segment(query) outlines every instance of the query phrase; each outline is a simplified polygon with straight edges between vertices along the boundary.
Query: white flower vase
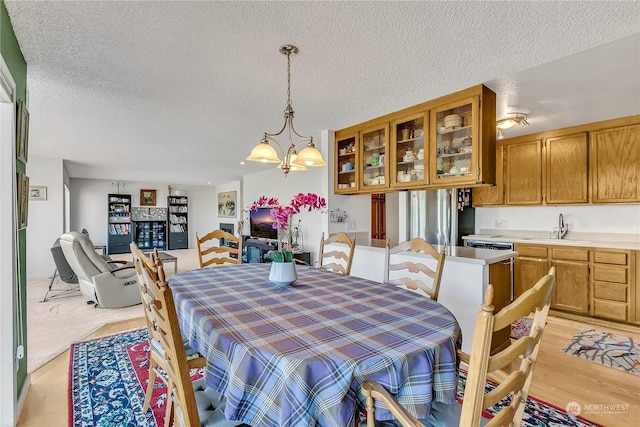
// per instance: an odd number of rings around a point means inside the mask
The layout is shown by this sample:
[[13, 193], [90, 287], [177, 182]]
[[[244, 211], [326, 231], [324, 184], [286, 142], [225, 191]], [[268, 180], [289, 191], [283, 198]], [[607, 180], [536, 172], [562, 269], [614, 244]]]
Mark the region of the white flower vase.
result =
[[281, 263], [277, 262], [272, 262], [269, 277], [269, 281], [277, 285], [282, 286], [287, 286], [293, 283], [297, 280], [297, 274], [294, 262], [285, 262]]

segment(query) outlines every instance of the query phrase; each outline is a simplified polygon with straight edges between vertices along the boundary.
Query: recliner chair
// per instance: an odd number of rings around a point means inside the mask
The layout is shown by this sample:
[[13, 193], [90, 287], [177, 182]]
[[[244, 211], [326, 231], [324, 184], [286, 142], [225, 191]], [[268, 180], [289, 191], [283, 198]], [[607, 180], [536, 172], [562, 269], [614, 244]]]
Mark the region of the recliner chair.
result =
[[78, 277], [81, 293], [90, 301], [94, 301], [99, 308], [117, 308], [140, 304], [141, 297], [138, 287], [137, 273], [133, 264], [127, 263], [122, 267], [112, 269], [110, 265], [95, 251], [94, 246], [89, 237], [79, 232], [71, 232], [61, 235], [60, 242], [65, 258]]

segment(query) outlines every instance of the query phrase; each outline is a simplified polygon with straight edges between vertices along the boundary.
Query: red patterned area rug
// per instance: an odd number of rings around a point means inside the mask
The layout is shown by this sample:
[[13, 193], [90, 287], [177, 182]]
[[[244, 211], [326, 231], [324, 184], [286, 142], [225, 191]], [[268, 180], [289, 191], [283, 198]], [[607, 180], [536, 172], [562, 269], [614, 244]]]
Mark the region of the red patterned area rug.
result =
[[[69, 426], [148, 426], [152, 427], [163, 426], [166, 398], [166, 387], [162, 379], [157, 379], [151, 401], [151, 410], [143, 414], [142, 409], [148, 377], [149, 364], [147, 330], [143, 328], [82, 342], [72, 344], [70, 353], [69, 400]], [[601, 427], [533, 397], [529, 396], [521, 426], [526, 427], [556, 426]], [[462, 370], [458, 390], [460, 399], [466, 382], [466, 373]], [[509, 402], [502, 401], [488, 411], [489, 417]], [[191, 375], [194, 380], [202, 377], [202, 370], [194, 370]], [[494, 389], [494, 385], [488, 382], [486, 386], [488, 390]]]
[[[579, 416], [557, 407], [534, 397], [528, 396], [527, 402], [525, 406], [525, 410], [521, 424], [521, 427], [539, 427], [548, 426], [557, 427], [561, 426], [584, 427], [605, 427], [589, 421]], [[494, 406], [484, 411], [483, 417], [487, 418], [491, 418], [510, 403], [509, 398], [504, 398]], [[459, 385], [457, 391], [457, 400], [462, 403], [463, 394], [466, 383], [466, 372], [461, 369], [460, 372]], [[497, 386], [488, 380], [485, 386], [485, 393], [492, 390]]]
[[[166, 407], [167, 389], [162, 379], [156, 378], [150, 406], [151, 410], [141, 413], [148, 381], [149, 357], [149, 347], [147, 329], [143, 328], [82, 342], [72, 344], [70, 353], [69, 400], [69, 426], [144, 426], [155, 427], [164, 425], [164, 416]], [[193, 370], [191, 374], [194, 380], [202, 377], [202, 370]]]
[[640, 375], [640, 344], [629, 337], [615, 335], [611, 333], [599, 331], [592, 329], [578, 331], [562, 350], [565, 353], [631, 373], [636, 375]]

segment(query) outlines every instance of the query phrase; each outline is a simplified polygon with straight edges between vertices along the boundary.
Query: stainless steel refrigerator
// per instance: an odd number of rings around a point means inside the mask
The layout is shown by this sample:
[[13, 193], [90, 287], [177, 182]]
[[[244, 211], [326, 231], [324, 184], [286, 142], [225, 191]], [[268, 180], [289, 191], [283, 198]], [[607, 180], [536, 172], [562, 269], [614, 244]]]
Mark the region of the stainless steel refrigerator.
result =
[[463, 246], [462, 236], [475, 233], [475, 211], [471, 204], [471, 192], [467, 189], [445, 189], [443, 190], [430, 190], [410, 191], [408, 199], [409, 206], [407, 212], [409, 217], [407, 223], [409, 228], [408, 233], [409, 238], [420, 237], [433, 244], [442, 244], [446, 243], [451, 246]]

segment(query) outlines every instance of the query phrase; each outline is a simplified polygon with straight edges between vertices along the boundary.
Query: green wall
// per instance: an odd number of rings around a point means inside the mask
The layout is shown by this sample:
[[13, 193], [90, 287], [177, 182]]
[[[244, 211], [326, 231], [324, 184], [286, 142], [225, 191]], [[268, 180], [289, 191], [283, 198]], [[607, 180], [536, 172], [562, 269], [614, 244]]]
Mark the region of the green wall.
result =
[[[0, 53], [8, 68], [16, 85], [17, 99], [26, 100], [27, 65], [21, 51], [14, 32], [3, 0], [0, 0]], [[18, 273], [17, 288], [15, 294], [17, 299], [18, 315], [15, 325], [14, 340], [14, 351], [17, 344], [16, 338], [21, 330], [23, 333], [25, 354], [29, 354], [27, 350], [26, 311], [26, 229], [19, 230], [17, 243], [18, 263]], [[17, 374], [17, 392], [20, 397], [27, 375], [27, 358], [25, 357], [19, 363], [19, 368]], [[26, 166], [21, 160], [16, 160], [16, 172], [25, 172]], [[3, 284], [1, 286], [13, 286], [13, 284]]]

